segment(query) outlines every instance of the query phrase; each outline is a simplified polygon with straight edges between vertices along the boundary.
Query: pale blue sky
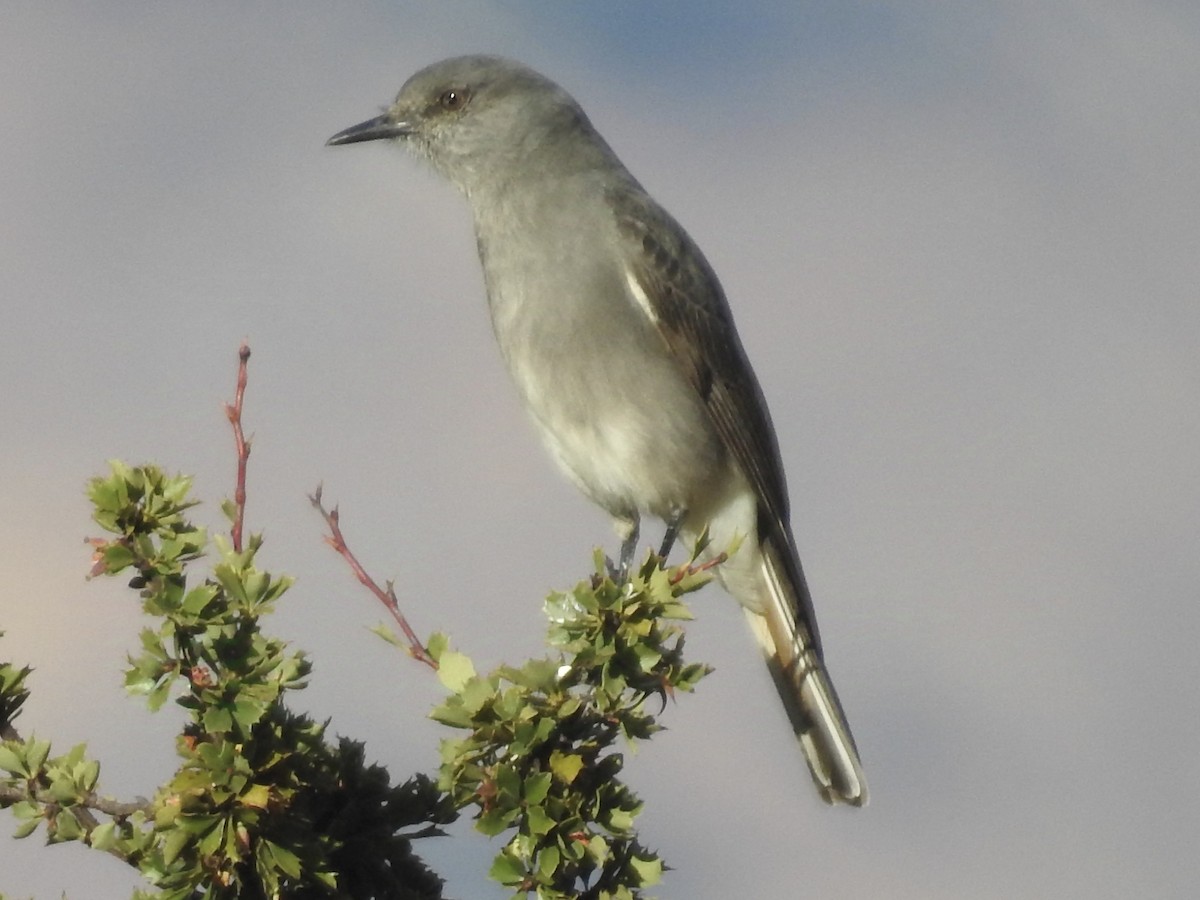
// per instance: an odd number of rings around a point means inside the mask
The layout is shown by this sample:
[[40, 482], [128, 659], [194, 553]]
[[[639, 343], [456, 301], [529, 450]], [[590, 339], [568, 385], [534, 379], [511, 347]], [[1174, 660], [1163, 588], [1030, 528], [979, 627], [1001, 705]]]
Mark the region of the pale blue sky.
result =
[[[484, 667], [540, 651], [540, 597], [585, 575], [594, 544], [613, 545], [606, 520], [556, 474], [521, 415], [492, 343], [465, 203], [393, 147], [324, 148], [328, 135], [374, 114], [414, 69], [454, 52], [493, 51], [528, 61], [572, 91], [637, 176], [689, 228], [721, 276], [780, 433], [798, 535], [834, 672], [872, 782], [866, 811], [826, 810], [816, 799], [739, 612], [717, 588], [699, 598], [688, 647], [719, 670], [666, 716], [670, 730], [631, 761], [630, 777], [647, 801], [644, 836], [673, 865], [660, 897], [1114, 898], [1188, 896], [1200, 879], [1199, 834], [1200, 430], [1200, 105], [1200, 12], [1182, 2], [1041, 2], [969, 5], [713, 3], [9, 4], [0, 20], [0, 459], [7, 514], [0, 518], [0, 656], [37, 667], [22, 727], [67, 746], [88, 739], [112, 794], [148, 794], [173, 767], [171, 713], [151, 717], [121, 691], [120, 665], [140, 626], [135, 598], [116, 584], [87, 582], [85, 481], [113, 455], [196, 473], [202, 520], [218, 527], [234, 464], [220, 404], [231, 396], [238, 342], [254, 347], [247, 424], [255, 436], [248, 520], [268, 535], [261, 561], [300, 580], [269, 626], [312, 654], [315, 678], [295, 704], [357, 739], [398, 775], [436, 766], [435, 681], [365, 631], [381, 616], [327, 549], [303, 495], [322, 480], [363, 560], [398, 583], [417, 628], [446, 630]], [[15, 897], [126, 897], [135, 880], [105, 856], [0, 838], [0, 891]], [[483, 875], [495, 846], [470, 835], [422, 847], [460, 898], [504, 897]]]

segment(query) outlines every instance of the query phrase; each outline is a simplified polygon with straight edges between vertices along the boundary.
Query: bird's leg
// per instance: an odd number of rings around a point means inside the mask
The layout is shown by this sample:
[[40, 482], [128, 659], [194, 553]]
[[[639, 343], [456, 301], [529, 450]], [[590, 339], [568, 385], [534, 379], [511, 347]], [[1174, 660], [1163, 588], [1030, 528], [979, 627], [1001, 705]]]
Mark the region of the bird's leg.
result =
[[609, 564], [610, 574], [615, 580], [622, 581], [627, 580], [632, 564], [640, 533], [640, 515], [635, 512], [630, 515], [617, 517], [615, 521], [615, 528], [622, 541], [618, 565], [615, 567]]
[[658, 555], [665, 561], [669, 555], [677, 538], [682, 523], [686, 516], [686, 509], [678, 508], [672, 512], [671, 517], [666, 520], [666, 528]]

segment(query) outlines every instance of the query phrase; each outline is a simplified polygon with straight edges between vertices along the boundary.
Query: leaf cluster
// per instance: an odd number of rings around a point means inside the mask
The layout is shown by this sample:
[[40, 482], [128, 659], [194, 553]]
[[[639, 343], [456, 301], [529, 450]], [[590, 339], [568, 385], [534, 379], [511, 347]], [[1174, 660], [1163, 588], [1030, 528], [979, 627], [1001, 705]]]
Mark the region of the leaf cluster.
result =
[[14, 835], [19, 838], [26, 837], [44, 822], [46, 826], [48, 844], [84, 838], [90, 815], [85, 810], [95, 788], [99, 773], [99, 764], [85, 758], [85, 745], [78, 745], [64, 755], [50, 758], [51, 742], [32, 736], [26, 741], [6, 741], [0, 745], [0, 770], [7, 772], [10, 778], [19, 780], [27, 786], [28, 795], [11, 801], [7, 797], [0, 801], [0, 806], [9, 806], [19, 823]]
[[[654, 553], [629, 577], [615, 578], [598, 552], [592, 577], [546, 600], [551, 655], [479, 676], [471, 660], [435, 634], [426, 647], [449, 694], [431, 716], [461, 734], [443, 741], [437, 782], [420, 775], [394, 786], [385, 769], [367, 763], [360, 743], [326, 738], [326, 726], [287, 709], [287, 694], [304, 688], [312, 667], [304, 655], [263, 632], [261, 624], [292, 584], [257, 566], [262, 536], [250, 535], [242, 548], [189, 522], [191, 480], [148, 465], [135, 468], [113, 461], [110, 473], [88, 484], [95, 520], [110, 536], [95, 539], [93, 575], [126, 576], [154, 624], [141, 630], [138, 652], [129, 656], [124, 685], [154, 712], [171, 699], [187, 716], [176, 742], [179, 768], [151, 799], [124, 804], [97, 794], [100, 767], [81, 745], [55, 757], [46, 739], [20, 739], [12, 725], [26, 697], [29, 669], [0, 664], [0, 805], [13, 809], [22, 838], [44, 827], [48, 842], [81, 841], [138, 867], [160, 898], [387, 898], [429, 900], [442, 897], [442, 883], [413, 852], [413, 839], [432, 834], [472, 806], [478, 831], [506, 839], [489, 873], [517, 896], [534, 895], [541, 900], [640, 900], [666, 868], [657, 853], [642, 845], [634, 825], [643, 803], [621, 779], [627, 750], [656, 733], [667, 700], [694, 687], [710, 669], [685, 660], [682, 622], [691, 618], [683, 597], [708, 581], [711, 563], [695, 565], [707, 540], [701, 537], [688, 564], [670, 569]], [[208, 552], [216, 557], [200, 577], [191, 567]]]
[[619, 748], [647, 738], [662, 727], [656, 720], [669, 696], [691, 689], [710, 669], [684, 661], [681, 622], [691, 617], [682, 597], [708, 580], [688, 565], [668, 570], [654, 554], [628, 579], [614, 580], [598, 553], [594, 575], [570, 592], [551, 594], [544, 607], [550, 622], [548, 642], [557, 652], [519, 667], [503, 666], [488, 675], [478, 675], [468, 657], [449, 649], [445, 638], [436, 635], [428, 648], [439, 663], [439, 676], [452, 693], [432, 714], [436, 720], [470, 734], [442, 742], [439, 786], [450, 795], [456, 807], [476, 806], [476, 829], [488, 835], [514, 832], [493, 863], [490, 876], [520, 895], [533, 893], [541, 900], [634, 900], [660, 879], [664, 866], [658, 855], [641, 844], [633, 825], [643, 803], [620, 778], [625, 757]]
[[[32, 670], [28, 667], [19, 668], [8, 662], [0, 663], [0, 738], [7, 738], [13, 733], [12, 724], [19, 715], [21, 707], [29, 696], [29, 692], [25, 685], [26, 679]], [[0, 630], [0, 638], [5, 633]]]
[[[192, 584], [187, 567], [211, 546], [205, 532], [188, 521], [190, 478], [168, 475], [154, 466], [131, 467], [114, 461], [110, 474], [88, 485], [96, 522], [114, 537], [95, 540], [95, 575], [132, 574], [130, 582], [156, 624], [141, 631], [139, 654], [130, 656], [125, 685], [154, 711], [172, 696], [188, 717], [176, 744], [181, 763], [174, 776], [148, 802], [124, 805], [96, 800], [94, 791], [100, 767], [78, 747], [62, 757], [50, 758], [48, 741], [14, 739], [0, 744], [0, 767], [9, 772], [8, 786], [23, 791], [14, 807], [22, 836], [45, 824], [49, 841], [80, 840], [116, 855], [138, 868], [164, 898], [386, 897], [419, 900], [441, 897], [441, 883], [412, 852], [412, 838], [433, 833], [456, 816], [431, 780], [419, 776], [395, 787], [383, 768], [366, 764], [361, 744], [327, 740], [324, 725], [285, 708], [285, 694], [303, 688], [312, 667], [304, 656], [262, 632], [259, 621], [287, 591], [291, 579], [273, 576], [255, 564], [262, 537], [250, 536], [244, 549], [215, 538], [216, 562], [208, 576]], [[0, 710], [19, 707], [24, 673], [0, 668]], [[101, 822], [92, 809], [112, 813]]]

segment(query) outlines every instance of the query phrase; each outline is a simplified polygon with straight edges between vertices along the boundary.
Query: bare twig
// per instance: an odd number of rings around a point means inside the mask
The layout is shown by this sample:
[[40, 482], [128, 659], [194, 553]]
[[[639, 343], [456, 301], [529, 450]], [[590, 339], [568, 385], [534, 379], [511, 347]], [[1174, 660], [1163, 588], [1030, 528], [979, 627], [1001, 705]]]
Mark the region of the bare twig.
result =
[[356, 577], [387, 609], [408, 640], [408, 652], [415, 659], [436, 670], [438, 666], [402, 613], [392, 583], [388, 581], [383, 588], [370, 576], [347, 545], [340, 527], [338, 509], [326, 510], [322, 501], [322, 489], [319, 485], [314, 494], [309, 496], [311, 503], [320, 512], [330, 532], [324, 539], [347, 563]]
[[239, 349], [239, 364], [235, 400], [233, 404], [225, 404], [224, 408], [227, 417], [233, 428], [237, 458], [237, 473], [234, 497], [235, 513], [231, 534], [233, 549], [237, 552], [242, 551], [244, 521], [246, 498], [246, 482], [247, 464], [251, 449], [250, 442], [246, 440], [242, 425], [242, 415], [245, 390], [248, 378], [247, 367], [251, 352], [247, 343], [243, 342]]

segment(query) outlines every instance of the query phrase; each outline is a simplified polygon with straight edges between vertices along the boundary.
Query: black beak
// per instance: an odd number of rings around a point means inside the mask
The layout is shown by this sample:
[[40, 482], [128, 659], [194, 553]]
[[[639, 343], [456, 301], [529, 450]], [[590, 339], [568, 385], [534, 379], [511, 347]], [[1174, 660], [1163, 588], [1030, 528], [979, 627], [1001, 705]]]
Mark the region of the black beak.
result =
[[405, 121], [396, 121], [386, 114], [342, 130], [327, 140], [326, 146], [333, 146], [373, 140], [400, 138], [411, 134], [413, 129], [410, 123]]

